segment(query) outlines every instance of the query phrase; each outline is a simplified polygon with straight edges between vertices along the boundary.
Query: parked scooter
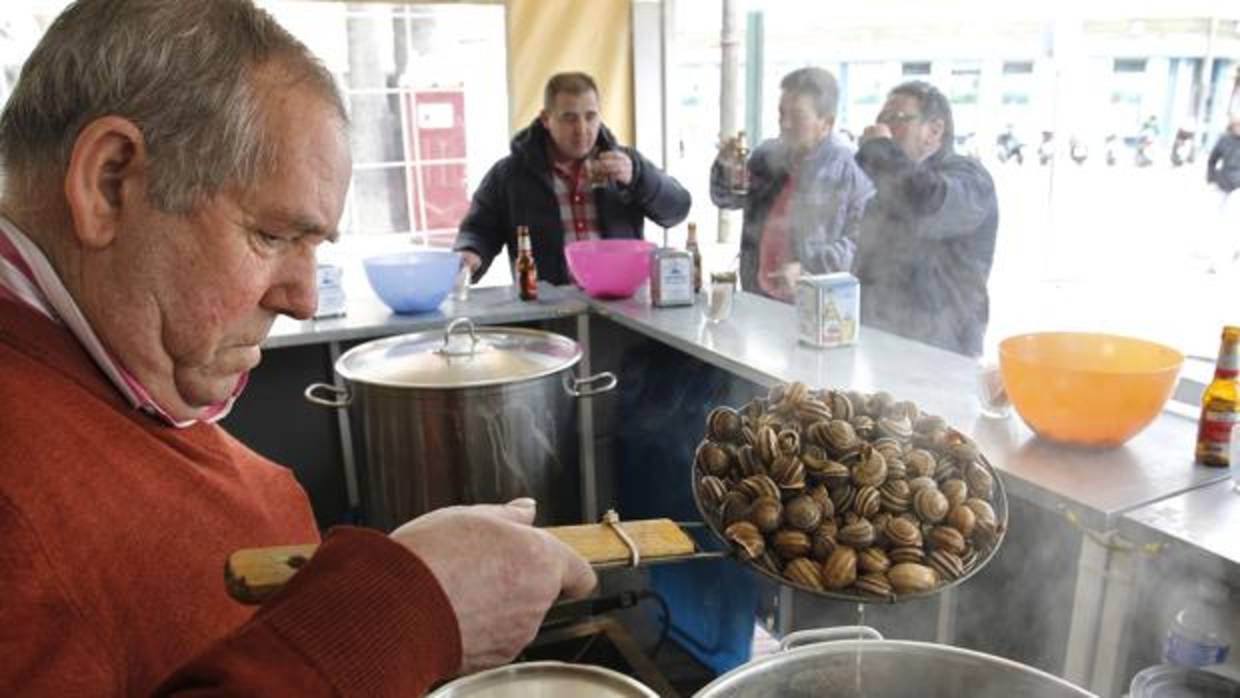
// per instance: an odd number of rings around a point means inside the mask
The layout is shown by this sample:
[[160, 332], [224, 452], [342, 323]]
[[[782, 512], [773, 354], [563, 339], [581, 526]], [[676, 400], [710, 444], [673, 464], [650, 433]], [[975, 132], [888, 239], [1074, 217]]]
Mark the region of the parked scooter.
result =
[[1044, 131], [1041, 132], [1042, 138], [1038, 148], [1038, 160], [1040, 165], [1044, 166], [1048, 165], [1053, 161], [1055, 148], [1053, 131]]
[[1015, 134], [1011, 126], [1008, 126], [1006, 130], [998, 135], [996, 142], [996, 156], [1001, 163], [1005, 163], [1013, 159], [1017, 164], [1023, 164], [1023, 151], [1024, 145]]
[[977, 143], [976, 134], [972, 132], [961, 134], [955, 134], [955, 150], [958, 154], [975, 159], [980, 159], [981, 155]]
[[1112, 133], [1107, 135], [1104, 145], [1105, 157], [1105, 161], [1108, 166], [1114, 166], [1118, 163], [1119, 157], [1119, 152], [1122, 146], [1120, 139], [1116, 134]]
[[1170, 159], [1173, 166], [1178, 167], [1187, 163], [1191, 164], [1195, 161], [1196, 151], [1196, 143], [1195, 132], [1191, 129], [1181, 128], [1177, 130], [1171, 151]]
[[1151, 116], [1143, 124], [1135, 140], [1135, 164], [1139, 167], [1148, 167], [1154, 163], [1154, 148], [1159, 131], [1156, 118]]

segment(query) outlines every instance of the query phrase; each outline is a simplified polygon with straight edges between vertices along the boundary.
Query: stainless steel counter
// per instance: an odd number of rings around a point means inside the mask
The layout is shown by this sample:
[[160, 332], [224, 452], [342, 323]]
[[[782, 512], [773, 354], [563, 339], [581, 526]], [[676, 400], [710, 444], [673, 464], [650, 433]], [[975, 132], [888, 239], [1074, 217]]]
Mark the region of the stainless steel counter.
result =
[[1157, 502], [1128, 513], [1120, 520], [1119, 529], [1125, 537], [1140, 541], [1177, 542], [1235, 565], [1240, 565], [1240, 495], [1229, 477], [1223, 481]]
[[526, 302], [518, 300], [509, 287], [472, 289], [468, 301], [462, 303], [450, 299], [445, 301], [438, 311], [411, 315], [397, 315], [374, 296], [350, 297], [346, 316], [319, 320], [298, 321], [281, 315], [262, 347], [269, 349], [311, 344], [351, 341], [442, 327], [454, 318], [468, 316], [479, 324], [490, 325], [532, 321], [580, 315], [589, 308], [580, 295], [571, 289], [542, 285], [538, 302]]
[[798, 342], [793, 307], [751, 294], [737, 294], [731, 319], [714, 326], [705, 321], [701, 307], [652, 308], [641, 297], [611, 302], [588, 300], [593, 312], [667, 344], [701, 360], [763, 385], [797, 380], [813, 387], [842, 387], [866, 391], [887, 390], [899, 399], [909, 399], [977, 439], [983, 451], [1002, 474], [1010, 494], [1050, 509], [1069, 509], [1085, 527], [1109, 531], [1122, 513], [1221, 479], [1225, 473], [1192, 463], [1196, 423], [1167, 412], [1122, 448], [1102, 450], [1074, 448], [1039, 439], [1016, 415], [1001, 421], [981, 416], [975, 396], [975, 363], [966, 357], [865, 327], [857, 345], [823, 350]]

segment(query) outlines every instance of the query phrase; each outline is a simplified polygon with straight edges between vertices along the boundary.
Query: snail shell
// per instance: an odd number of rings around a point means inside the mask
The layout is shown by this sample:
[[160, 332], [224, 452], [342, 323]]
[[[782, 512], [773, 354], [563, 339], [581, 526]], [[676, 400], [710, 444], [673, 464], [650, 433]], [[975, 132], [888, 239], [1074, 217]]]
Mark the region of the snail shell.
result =
[[845, 588], [853, 584], [857, 577], [857, 555], [852, 548], [841, 545], [834, 550], [823, 565], [823, 583], [826, 588], [836, 590]]
[[814, 498], [808, 495], [800, 495], [790, 500], [785, 507], [785, 518], [790, 526], [801, 531], [811, 531], [817, 528], [822, 520], [823, 512], [822, 508]]
[[805, 532], [788, 529], [783, 529], [776, 532], [772, 538], [771, 545], [779, 556], [786, 560], [803, 557], [810, 554], [812, 547], [811, 539]]
[[939, 549], [930, 553], [927, 562], [943, 580], [955, 580], [963, 575], [965, 568], [961, 558], [956, 554], [943, 549]]
[[726, 477], [731, 469], [734, 461], [731, 447], [726, 445], [707, 440], [702, 442], [696, 450], [695, 461], [700, 471], [704, 474], [719, 477]]
[[771, 477], [782, 491], [794, 491], [803, 489], [805, 485], [805, 473], [803, 464], [799, 456], [794, 455], [780, 454], [771, 465], [770, 472]]
[[718, 511], [728, 490], [723, 481], [717, 477], [711, 476], [704, 476], [699, 480], [698, 487], [699, 495], [704, 509], [708, 511]]
[[854, 448], [858, 443], [858, 436], [852, 424], [840, 419], [834, 419], [829, 423], [826, 436], [827, 443], [825, 444], [829, 450], [839, 453]]
[[916, 491], [913, 498], [913, 508], [919, 518], [929, 523], [937, 523], [943, 520], [948, 512], [949, 506], [947, 498], [936, 488], [925, 487]]
[[855, 498], [855, 489], [849, 484], [844, 484], [830, 488], [830, 497], [837, 515], [842, 515], [851, 511]]
[[783, 518], [783, 507], [779, 499], [763, 496], [755, 499], [751, 506], [748, 517], [749, 521], [760, 531], [764, 533], [772, 533], [780, 528]]
[[906, 441], [910, 439], [913, 433], [912, 425], [908, 419], [904, 417], [880, 417], [876, 422], [876, 430], [879, 435], [891, 437], [901, 441]]
[[852, 480], [859, 486], [868, 485], [872, 487], [879, 487], [887, 480], [887, 471], [886, 460], [878, 450], [868, 446], [863, 446], [860, 452], [860, 460], [852, 473]]
[[750, 506], [750, 498], [744, 493], [737, 490], [731, 490], [725, 494], [719, 508], [719, 518], [724, 528], [736, 522], [747, 519]]
[[726, 539], [737, 545], [738, 554], [742, 560], [752, 560], [761, 557], [765, 551], [765, 543], [763, 535], [751, 522], [741, 521], [732, 524], [726, 528], [724, 534]]
[[920, 527], [904, 518], [896, 517], [887, 522], [886, 535], [893, 547], [914, 547], [920, 549], [924, 543]]
[[971, 537], [976, 521], [976, 516], [971, 508], [962, 505], [958, 505], [950, 508], [946, 521], [947, 525], [951, 526], [961, 533], [966, 538]]
[[911, 478], [928, 477], [932, 477], [936, 470], [937, 462], [933, 454], [925, 449], [916, 448], [909, 451], [904, 457], [905, 464], [907, 469], [907, 476]]
[[865, 594], [890, 600], [893, 596], [893, 589], [886, 575], [882, 573], [870, 573], [859, 576], [855, 583], [855, 587], [860, 591]]
[[807, 588], [819, 591], [824, 589], [821, 566], [804, 557], [799, 557], [789, 561], [783, 571], [784, 576], [793, 582]]
[[769, 474], [765, 464], [762, 463], [753, 446], [747, 444], [741, 446], [737, 451], [737, 464], [742, 477], [748, 477], [756, 475], [765, 475]]
[[920, 563], [924, 562], [925, 558], [924, 550], [920, 547], [904, 546], [906, 547], [894, 547], [888, 550], [888, 555], [893, 564], [910, 563]]
[[780, 490], [775, 481], [768, 476], [764, 475], [756, 475], [744, 478], [737, 486], [737, 489], [748, 495], [751, 500], [761, 497], [768, 497], [779, 501], [781, 497]]
[[797, 416], [803, 422], [812, 423], [824, 420], [830, 420], [832, 417], [832, 412], [829, 406], [824, 402], [815, 398], [806, 398], [797, 408]]
[[885, 510], [897, 513], [908, 511], [912, 501], [912, 494], [908, 482], [901, 480], [889, 480], [880, 488], [881, 500], [881, 506]]
[[949, 479], [942, 484], [940, 489], [947, 498], [950, 506], [955, 507], [961, 505], [968, 497], [968, 488], [964, 481], [957, 478], [958, 479]]
[[834, 417], [836, 419], [847, 421], [851, 419], [856, 413], [856, 407], [851, 400], [845, 393], [838, 391], [831, 391], [829, 404]]
[[881, 496], [878, 489], [869, 485], [865, 485], [858, 488], [856, 494], [853, 504], [853, 510], [863, 517], [869, 518], [875, 516], [880, 511], [881, 501]]
[[967, 546], [965, 537], [955, 528], [948, 526], [936, 526], [926, 535], [926, 542], [934, 548], [948, 551], [958, 556], [964, 553]]
[[946, 423], [944, 419], [936, 415], [927, 414], [923, 414], [914, 421], [914, 429], [916, 433], [923, 434], [927, 434], [946, 429]]
[[907, 467], [902, 457], [890, 457], [884, 454], [887, 465], [887, 481], [898, 480], [903, 481], [907, 479]]
[[784, 429], [777, 434], [777, 438], [778, 452], [785, 455], [796, 455], [800, 453], [801, 447], [801, 437], [798, 431], [791, 429]]
[[975, 515], [978, 523], [984, 523], [993, 526], [997, 525], [997, 520], [995, 512], [989, 503], [985, 500], [973, 497], [965, 501], [963, 505], [970, 508]]
[[860, 549], [872, 546], [875, 538], [875, 534], [873, 526], [868, 519], [861, 518], [854, 523], [843, 526], [837, 534], [837, 540], [840, 544]]
[[856, 415], [850, 422], [854, 429], [857, 437], [867, 441], [873, 439], [875, 428], [875, 420], [871, 417], [867, 415]]
[[838, 546], [836, 539], [838, 530], [834, 522], [827, 522], [822, 524], [811, 534], [812, 555], [816, 560], [825, 561]]
[[891, 562], [888, 556], [882, 549], [875, 547], [870, 547], [858, 553], [858, 570], [862, 573], [885, 573], [891, 566]]
[[884, 415], [895, 401], [893, 396], [888, 392], [879, 390], [875, 392], [868, 397], [865, 402], [866, 408], [866, 412], [870, 415], [877, 417]]
[[898, 594], [920, 593], [930, 591], [939, 585], [939, 575], [930, 567], [915, 563], [900, 563], [893, 566], [887, 573], [888, 580], [890, 581], [894, 591]]
[[823, 519], [829, 519], [835, 515], [834, 505], [830, 497], [828, 488], [824, 485], [818, 485], [809, 490], [808, 494], [819, 506]]
[[974, 497], [990, 499], [992, 495], [993, 479], [989, 471], [978, 462], [974, 461], [967, 465], [964, 472], [969, 494]]
[[778, 432], [771, 425], [764, 425], [757, 431], [756, 436], [755, 450], [760, 460], [767, 465], [771, 464], [780, 451], [779, 446]]
[[921, 415], [920, 410], [914, 402], [906, 400], [901, 401], [897, 401], [888, 408], [887, 413], [888, 416], [899, 417], [909, 420], [910, 425], [915, 424]]
[[737, 411], [725, 406], [715, 408], [709, 413], [707, 419], [707, 431], [712, 440], [722, 442], [732, 442], [740, 439], [742, 426], [741, 416]]

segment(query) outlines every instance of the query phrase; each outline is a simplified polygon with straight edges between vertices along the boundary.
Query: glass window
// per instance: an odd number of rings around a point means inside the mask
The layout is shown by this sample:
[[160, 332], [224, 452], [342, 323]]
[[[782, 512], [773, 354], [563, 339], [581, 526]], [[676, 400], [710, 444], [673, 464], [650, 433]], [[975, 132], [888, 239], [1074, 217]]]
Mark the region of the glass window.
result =
[[[502, 5], [313, 2], [302, 0], [258, 0], [264, 7], [323, 60], [336, 77], [351, 116], [354, 171], [341, 230], [348, 237], [412, 233], [416, 243], [449, 247], [474, 189], [485, 171], [508, 150], [508, 101], [506, 71], [505, 11]], [[21, 65], [51, 20], [68, 4], [66, 0], [7, 0], [0, 12], [0, 98], [6, 98]]]
[[[1170, 0], [1150, 0], [1139, 12], [1128, 6], [1077, 4], [1072, 17], [1058, 15], [1055, 6], [1012, 9], [982, 2], [902, 4], [904, 11], [784, 3], [773, 0], [737, 0], [741, 54], [741, 109], [773, 113], [782, 69], [814, 64], [835, 72], [841, 91], [837, 128], [857, 135], [874, 120], [888, 90], [905, 79], [929, 80], [951, 99], [957, 124], [957, 148], [979, 158], [995, 180], [1000, 203], [1000, 228], [989, 288], [992, 303], [987, 345], [1016, 333], [1048, 329], [1081, 329], [1134, 335], [1161, 341], [1212, 362], [1222, 324], [1240, 322], [1240, 257], [1240, 222], [1223, 219], [1221, 190], [1206, 182], [1206, 157], [1227, 126], [1229, 112], [1240, 118], [1240, 4], [1215, 4], [1212, 17]], [[688, 94], [710, 96], [681, 103], [674, 119], [683, 147], [668, 168], [693, 190], [696, 217], [707, 241], [712, 239], [718, 217], [710, 206], [706, 178], [718, 132], [719, 32], [722, 2], [677, 2], [672, 73]], [[759, 93], [746, 93], [745, 65], [768, 65]], [[999, 158], [998, 140], [1009, 132], [1020, 146], [1020, 157]], [[739, 233], [723, 244], [735, 256]], [[746, 35], [757, 26], [761, 37]]]

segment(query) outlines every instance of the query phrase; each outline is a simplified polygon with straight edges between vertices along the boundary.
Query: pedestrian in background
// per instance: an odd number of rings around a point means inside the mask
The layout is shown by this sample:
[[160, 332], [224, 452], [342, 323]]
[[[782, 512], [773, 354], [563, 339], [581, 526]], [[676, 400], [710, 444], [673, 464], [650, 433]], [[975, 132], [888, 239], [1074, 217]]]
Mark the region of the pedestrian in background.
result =
[[[736, 150], [732, 142], [725, 142], [711, 169], [711, 198], [719, 208], [745, 209], [740, 254], [741, 281], [743, 289], [791, 303], [799, 275], [848, 271], [855, 253], [860, 219], [873, 188], [842, 138], [833, 138], [839, 93], [835, 77], [822, 68], [807, 67], [789, 73], [782, 79], [779, 109], [780, 137], [763, 142], [745, 164], [728, 162]], [[741, 194], [728, 185], [727, 173], [732, 165], [748, 167], [749, 188]]]

